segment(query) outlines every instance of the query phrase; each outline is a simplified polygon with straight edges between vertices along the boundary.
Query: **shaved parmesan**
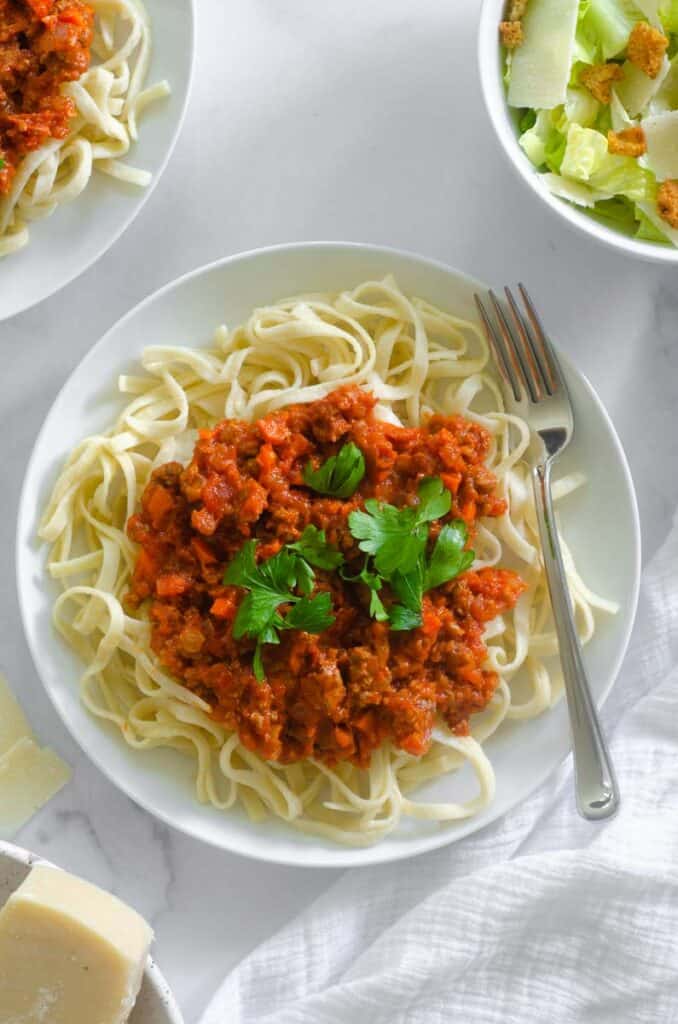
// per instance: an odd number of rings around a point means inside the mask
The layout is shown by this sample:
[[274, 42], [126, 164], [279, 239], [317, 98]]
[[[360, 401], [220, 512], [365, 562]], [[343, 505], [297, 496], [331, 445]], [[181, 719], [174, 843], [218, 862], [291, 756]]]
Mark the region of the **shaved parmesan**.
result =
[[513, 53], [511, 78], [508, 93], [509, 106], [522, 108], [551, 109], [565, 102], [571, 69], [579, 4], [577, 0], [531, 0], [523, 19], [524, 42]]
[[660, 88], [652, 99], [649, 106], [649, 114], [653, 115], [678, 108], [678, 60], [674, 57], [671, 62], [669, 70], [663, 80]]
[[24, 736], [0, 757], [0, 838], [11, 838], [19, 828], [69, 781], [72, 772], [56, 753], [47, 748], [40, 748], [33, 739]]
[[648, 22], [655, 27], [663, 31], [661, 20], [659, 16], [660, 0], [634, 0], [636, 6], [645, 16]]
[[660, 71], [655, 79], [649, 78], [640, 68], [628, 61], [623, 64], [624, 78], [616, 84], [615, 89], [619, 99], [630, 116], [634, 117], [640, 114], [660, 89], [665, 78], [670, 68], [670, 63], [665, 56]]
[[645, 135], [647, 146], [646, 163], [659, 181], [678, 178], [678, 111], [671, 111], [644, 118], [641, 123]]
[[0, 757], [21, 739], [32, 737], [32, 732], [25, 716], [19, 704], [13, 694], [4, 676], [0, 673]]
[[556, 174], [547, 173], [539, 176], [542, 182], [552, 194], [569, 201], [577, 205], [592, 208], [597, 201], [609, 198], [609, 193], [599, 192], [579, 182], [573, 181]]
[[659, 213], [655, 203], [645, 202], [636, 204], [638, 207], [652, 224], [667, 238], [674, 246], [678, 248], [678, 230], [673, 228], [663, 219]]

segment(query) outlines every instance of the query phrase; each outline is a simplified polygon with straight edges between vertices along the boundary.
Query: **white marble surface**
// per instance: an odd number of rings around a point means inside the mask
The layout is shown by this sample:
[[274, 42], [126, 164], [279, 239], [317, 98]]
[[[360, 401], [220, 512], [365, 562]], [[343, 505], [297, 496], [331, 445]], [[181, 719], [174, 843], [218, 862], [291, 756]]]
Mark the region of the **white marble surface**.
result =
[[646, 560], [661, 542], [678, 501], [678, 310], [677, 271], [636, 262], [603, 249], [560, 224], [513, 176], [488, 129], [474, 61], [478, 0], [348, 0], [336, 5], [309, 0], [199, 0], [197, 75], [185, 126], [169, 171], [135, 224], [99, 264], [60, 294], [0, 327], [0, 483], [5, 506], [0, 522], [0, 664], [18, 690], [42, 739], [56, 747], [75, 767], [74, 782], [23, 830], [17, 841], [122, 895], [152, 921], [157, 933], [156, 954], [192, 1024], [230, 966], [329, 885], [334, 874], [262, 866], [209, 849], [160, 825], [118, 793], [78, 751], [44, 697], [24, 642], [13, 585], [15, 515], [24, 467], [36, 432], [59, 386], [90, 346], [116, 319], [150, 291], [187, 270], [225, 254], [275, 242], [310, 238], [365, 240], [408, 248], [439, 258], [497, 284], [523, 278], [539, 301], [554, 333], [598, 389], [621, 433], [639, 492]]

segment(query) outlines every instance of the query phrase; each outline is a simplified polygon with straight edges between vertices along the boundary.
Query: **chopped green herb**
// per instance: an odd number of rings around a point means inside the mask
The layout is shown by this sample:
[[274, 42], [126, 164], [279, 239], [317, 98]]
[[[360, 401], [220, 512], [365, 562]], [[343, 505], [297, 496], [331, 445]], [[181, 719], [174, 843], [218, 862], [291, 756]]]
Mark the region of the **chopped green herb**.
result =
[[327, 543], [325, 532], [310, 524], [305, 529], [297, 542], [286, 545], [288, 549], [297, 553], [310, 564], [318, 568], [329, 570], [335, 569], [343, 563], [344, 557], [338, 549]]
[[314, 470], [310, 463], [304, 468], [303, 475], [306, 485], [319, 493], [343, 499], [347, 499], [353, 495], [365, 474], [365, 460], [361, 451], [354, 443], [350, 442], [343, 445], [338, 454], [327, 459], [318, 469]]
[[391, 630], [396, 631], [408, 631], [416, 628], [422, 625], [422, 617], [420, 612], [416, 612], [401, 605], [393, 605], [390, 609], [388, 618]]
[[[278, 644], [280, 629], [296, 629], [318, 634], [335, 622], [331, 612], [331, 598], [327, 592], [308, 597], [315, 581], [315, 574], [309, 564], [295, 552], [284, 548], [273, 557], [259, 564], [255, 563], [256, 541], [250, 540], [245, 543], [228, 567], [224, 576], [224, 583], [243, 587], [249, 591], [240, 604], [233, 626], [233, 635], [236, 639], [246, 636], [257, 640], [252, 667], [257, 680], [262, 681], [265, 676], [262, 655], [263, 644]], [[292, 606], [284, 617], [277, 610], [286, 603]], [[293, 592], [297, 587], [304, 596], [300, 597]]]
[[371, 617], [378, 621], [387, 621], [389, 616], [379, 596], [379, 591], [382, 586], [384, 581], [380, 575], [369, 570], [368, 566], [369, 558], [367, 558], [361, 572], [357, 575], [353, 576], [349, 576], [340, 571], [342, 576], [346, 581], [353, 582], [362, 582], [370, 591], [370, 600], [369, 613]]
[[464, 549], [468, 538], [468, 530], [465, 523], [461, 520], [456, 520], [451, 523], [445, 524], [441, 530], [425, 570], [423, 588], [425, 592], [437, 587], [459, 575], [470, 567], [474, 560], [475, 553]]
[[[418, 489], [419, 505], [400, 509], [371, 499], [365, 502], [365, 511], [356, 510], [349, 515], [349, 527], [353, 536], [360, 541], [359, 546], [369, 557], [359, 578], [370, 587], [378, 601], [371, 601], [370, 615], [384, 622], [381, 614], [375, 614], [374, 608], [385, 614], [393, 630], [409, 630], [421, 625], [421, 612], [424, 593], [452, 579], [469, 568], [475, 557], [473, 552], [465, 550], [468, 534], [466, 524], [459, 520], [443, 525], [429, 558], [425, 553], [429, 536], [428, 523], [445, 516], [451, 506], [451, 496], [440, 478], [429, 478], [422, 481]], [[378, 593], [385, 582], [401, 602], [386, 611]], [[375, 572], [370, 572], [370, 558]]]
[[419, 505], [400, 508], [369, 499], [365, 502], [365, 511], [355, 510], [349, 516], [349, 527], [352, 534], [360, 542], [359, 546], [362, 551], [373, 556], [377, 572], [388, 579], [397, 569], [404, 574], [412, 571], [425, 550], [428, 534], [427, 523], [445, 515], [451, 507], [451, 495], [440, 478], [427, 478], [420, 483], [418, 490]]

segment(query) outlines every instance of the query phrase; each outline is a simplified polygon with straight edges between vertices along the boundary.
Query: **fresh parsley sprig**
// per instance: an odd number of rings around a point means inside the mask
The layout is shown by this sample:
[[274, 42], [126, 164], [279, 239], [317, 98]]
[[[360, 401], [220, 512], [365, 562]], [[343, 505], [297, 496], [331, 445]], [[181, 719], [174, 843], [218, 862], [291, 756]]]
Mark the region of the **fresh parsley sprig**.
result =
[[364, 457], [362, 452], [354, 443], [350, 442], [343, 445], [338, 454], [327, 459], [319, 468], [314, 470], [311, 463], [307, 464], [303, 471], [304, 481], [309, 488], [321, 494], [343, 499], [350, 498], [355, 492], [363, 478], [366, 470]]
[[365, 503], [365, 511], [355, 510], [349, 514], [349, 527], [352, 534], [359, 542], [360, 550], [373, 556], [377, 572], [387, 579], [397, 570], [406, 573], [414, 569], [426, 546], [428, 538], [428, 523], [447, 514], [451, 506], [451, 495], [440, 478], [426, 478], [420, 484], [418, 490], [419, 505], [401, 508], [369, 498]]
[[[241, 602], [233, 624], [233, 636], [237, 639], [247, 636], [256, 640], [253, 668], [256, 679], [262, 681], [265, 677], [262, 655], [263, 644], [280, 644], [280, 631], [286, 629], [302, 630], [311, 633], [320, 633], [329, 628], [335, 621], [331, 611], [331, 595], [325, 592], [310, 596], [315, 580], [315, 574], [309, 562], [314, 559], [319, 568], [321, 561], [333, 562], [336, 567], [344, 557], [337, 550], [325, 544], [324, 532], [308, 526], [299, 541], [283, 548], [275, 556], [260, 563], [256, 562], [256, 540], [247, 541], [226, 569], [223, 583], [243, 587], [249, 592]], [[292, 605], [283, 616], [278, 609], [284, 605]], [[293, 592], [298, 589], [302, 596]]]
[[325, 531], [319, 529], [312, 525], [307, 525], [299, 541], [286, 545], [287, 549], [297, 553], [310, 564], [318, 568], [329, 570], [338, 568], [344, 562], [344, 557], [338, 549], [327, 543]]
[[[430, 556], [426, 554], [429, 536], [429, 523], [447, 514], [451, 506], [451, 496], [440, 478], [428, 478], [422, 481], [418, 489], [419, 505], [401, 508], [371, 500], [365, 501], [365, 511], [357, 510], [349, 514], [349, 528], [368, 558], [362, 574], [370, 577], [369, 585], [373, 591], [370, 607], [372, 617], [384, 621], [375, 611], [378, 607], [386, 611], [378, 593], [382, 585], [387, 582], [401, 603], [392, 605], [386, 614], [392, 630], [397, 631], [414, 629], [422, 623], [421, 610], [424, 593], [454, 578], [470, 567], [476, 555], [464, 549], [468, 538], [467, 526], [460, 519], [443, 525]], [[368, 562], [371, 557], [375, 572], [370, 573]]]

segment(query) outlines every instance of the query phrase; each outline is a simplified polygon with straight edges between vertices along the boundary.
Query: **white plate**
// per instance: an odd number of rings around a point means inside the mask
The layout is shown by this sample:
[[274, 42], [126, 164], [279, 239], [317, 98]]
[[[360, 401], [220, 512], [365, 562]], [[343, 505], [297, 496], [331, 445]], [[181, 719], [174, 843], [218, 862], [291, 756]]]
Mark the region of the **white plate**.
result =
[[152, 55], [147, 84], [167, 79], [172, 89], [171, 96], [152, 104], [140, 119], [139, 139], [132, 147], [125, 162], [153, 173], [151, 184], [146, 188], [133, 187], [95, 171], [85, 191], [75, 200], [57, 208], [53, 215], [30, 225], [30, 241], [23, 249], [0, 260], [0, 321], [17, 314], [50, 296], [85, 271], [111, 247], [137, 215], [155, 187], [170, 157], [182, 123], [189, 95], [194, 53], [194, 0], [144, 0], [152, 25]]
[[[183, 1018], [179, 1009], [163, 976], [154, 961], [149, 956], [139, 996], [133, 1012], [129, 1019], [129, 1024], [183, 1024]], [[33, 865], [39, 863], [50, 863], [42, 858], [16, 846], [0, 841], [0, 910], [11, 895], [21, 884], [27, 876]]]
[[[39, 435], [27, 470], [19, 510], [17, 541], [17, 580], [25, 631], [38, 672], [59, 714], [77, 741], [102, 771], [135, 801], [171, 825], [212, 844], [248, 856], [280, 863], [336, 867], [390, 861], [441, 846], [476, 831], [526, 798], [564, 759], [570, 748], [565, 704], [537, 719], [505, 727], [486, 744], [498, 777], [494, 803], [477, 817], [442, 828], [425, 822], [411, 823], [372, 848], [353, 850], [301, 835], [278, 821], [252, 825], [241, 812], [221, 812], [194, 801], [190, 762], [174, 751], [133, 752], [114, 731], [89, 715], [79, 702], [77, 682], [83, 667], [53, 631], [49, 620], [55, 593], [45, 571], [45, 549], [36, 542], [37, 521], [65, 456], [82, 437], [107, 427], [117, 416], [121, 404], [114, 390], [119, 372], [131, 372], [145, 344], [208, 344], [218, 323], [238, 324], [254, 307], [297, 292], [337, 290], [392, 272], [406, 293], [416, 294], [465, 317], [476, 318], [473, 293], [484, 286], [447, 267], [409, 254], [361, 245], [322, 243], [284, 246], [235, 256], [194, 272], [151, 296], [124, 318], [90, 351], [59, 394]], [[562, 463], [563, 470], [576, 467], [588, 473], [589, 486], [571, 497], [562, 509], [566, 535], [590, 585], [621, 605], [620, 614], [601, 623], [585, 654], [598, 702], [606, 697], [622, 662], [635, 612], [640, 568], [640, 539], [636, 500], [622, 448], [606, 413], [586, 380], [571, 368], [566, 373], [576, 408], [578, 433]], [[438, 801], [454, 791], [455, 782], [444, 778], [427, 789]]]

